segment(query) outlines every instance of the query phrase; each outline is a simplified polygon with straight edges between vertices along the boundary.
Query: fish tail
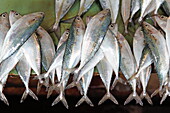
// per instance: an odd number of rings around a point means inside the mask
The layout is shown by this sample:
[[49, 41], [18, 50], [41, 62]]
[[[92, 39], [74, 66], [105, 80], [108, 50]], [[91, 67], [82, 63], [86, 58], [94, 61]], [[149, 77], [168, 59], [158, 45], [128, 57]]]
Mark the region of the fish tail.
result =
[[131, 81], [138, 78], [139, 74], [138, 72], [134, 73], [127, 81]]
[[76, 107], [77, 107], [84, 102], [85, 102], [91, 106], [92, 108], [94, 106], [90, 99], [86, 96], [83, 96], [78, 102], [75, 106]]
[[138, 102], [142, 107], [143, 105], [143, 104], [140, 98], [136, 92], [134, 93], [135, 92], [131, 93], [124, 103], [125, 106], [127, 104], [134, 99], [135, 99], [137, 104]]
[[168, 95], [169, 96], [170, 96], [170, 92], [168, 90], [168, 86], [165, 86], [166, 90], [166, 91], [163, 95], [161, 100], [160, 103], [161, 104], [164, 102]]
[[29, 89], [27, 90], [29, 91], [25, 90], [20, 101], [21, 104], [25, 99], [26, 99], [29, 94], [33, 99], [38, 100], [38, 97], [32, 92], [33, 91]]
[[160, 89], [156, 89], [151, 95], [151, 98], [158, 94], [159, 92], [159, 96], [162, 97], [162, 95], [163, 91], [159, 88]]
[[7, 99], [3, 93], [1, 91], [0, 93], [0, 98], [5, 104], [9, 106], [9, 103]]
[[145, 98], [148, 102], [149, 104], [153, 105], [153, 103], [149, 95], [147, 94], [149, 93], [144, 92], [146, 93], [142, 92], [140, 96], [141, 99]]
[[99, 102], [98, 105], [100, 105], [105, 102], [105, 101], [109, 99], [116, 104], [118, 104], [118, 102], [113, 95], [109, 92], [108, 94], [107, 92]]
[[78, 90], [79, 90], [81, 95], [83, 95], [83, 92], [81, 86], [79, 82], [77, 83], [74, 81], [68, 85], [65, 89], [69, 89], [75, 87], [76, 86]]
[[42, 87], [42, 83], [38, 82], [37, 86], [37, 90], [36, 92], [38, 95]]
[[61, 101], [66, 108], [68, 109], [68, 105], [64, 95], [63, 93], [59, 93], [61, 94], [56, 98], [52, 104], [52, 106], [53, 106], [59, 102]]

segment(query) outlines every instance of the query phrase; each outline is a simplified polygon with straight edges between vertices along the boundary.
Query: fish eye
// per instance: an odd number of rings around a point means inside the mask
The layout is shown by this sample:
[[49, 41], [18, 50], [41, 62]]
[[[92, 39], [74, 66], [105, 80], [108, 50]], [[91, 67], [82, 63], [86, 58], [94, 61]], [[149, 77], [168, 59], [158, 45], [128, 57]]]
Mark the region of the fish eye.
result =
[[112, 23], [110, 26], [110, 27], [114, 27]]
[[164, 17], [162, 14], [161, 16], [162, 20]]
[[37, 20], [35, 19], [35, 18], [31, 20], [33, 21]]
[[79, 22], [80, 18], [79, 17], [76, 18]]
[[14, 14], [18, 16], [20, 14], [16, 13]]
[[7, 16], [4, 14], [2, 14], [2, 17], [5, 18]]

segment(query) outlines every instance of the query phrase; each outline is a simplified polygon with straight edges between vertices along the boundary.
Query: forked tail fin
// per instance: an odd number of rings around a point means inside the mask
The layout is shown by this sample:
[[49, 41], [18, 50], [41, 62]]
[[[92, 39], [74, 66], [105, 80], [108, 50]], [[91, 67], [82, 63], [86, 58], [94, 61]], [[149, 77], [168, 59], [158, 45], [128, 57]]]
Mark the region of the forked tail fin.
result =
[[99, 102], [98, 105], [100, 105], [105, 102], [105, 101], [109, 99], [116, 104], [118, 104], [118, 102], [113, 95], [109, 92], [108, 94], [107, 92]]
[[83, 96], [78, 102], [75, 106], [76, 107], [77, 107], [83, 103], [84, 102], [85, 102], [91, 106], [92, 108], [94, 106], [90, 99], [86, 96]]

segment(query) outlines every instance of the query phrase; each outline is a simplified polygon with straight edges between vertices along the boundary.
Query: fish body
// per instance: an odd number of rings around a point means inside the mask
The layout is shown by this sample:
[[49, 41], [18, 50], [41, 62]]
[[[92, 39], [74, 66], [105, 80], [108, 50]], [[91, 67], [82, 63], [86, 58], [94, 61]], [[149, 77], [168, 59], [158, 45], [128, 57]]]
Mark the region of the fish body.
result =
[[131, 3], [131, 13], [129, 21], [131, 22], [133, 17], [137, 12], [140, 8], [140, 0], [132, 0]]
[[40, 12], [36, 12], [38, 13], [29, 14], [22, 17], [15, 22], [10, 29], [7, 34], [4, 41], [2, 48], [3, 51], [1, 52], [0, 61], [1, 62], [16, 52], [29, 38], [32, 34], [39, 26], [43, 19], [44, 15], [44, 13]]

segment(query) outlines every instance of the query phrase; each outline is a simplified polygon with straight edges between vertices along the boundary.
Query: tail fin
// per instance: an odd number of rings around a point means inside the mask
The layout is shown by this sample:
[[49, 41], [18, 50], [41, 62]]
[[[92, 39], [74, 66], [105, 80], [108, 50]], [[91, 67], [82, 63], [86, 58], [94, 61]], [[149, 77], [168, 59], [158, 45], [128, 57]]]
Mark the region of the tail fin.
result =
[[77, 107], [84, 102], [85, 102], [91, 106], [93, 107], [94, 106], [90, 99], [86, 96], [83, 96], [78, 102], [75, 106], [76, 107]]
[[25, 92], [24, 92], [20, 101], [21, 104], [24, 100], [25, 100], [28, 95], [29, 94], [33, 99], [38, 100], [38, 97], [32, 92], [33, 91], [29, 89], [29, 91], [25, 90]]
[[135, 99], [137, 103], [139, 103], [142, 107], [143, 105], [143, 104], [139, 96], [138, 95], [138, 94], [133, 95], [135, 94], [133, 93], [131, 93], [124, 103], [124, 105], [128, 104], [128, 103], [134, 99]]
[[0, 93], [0, 98], [5, 104], [9, 106], [9, 103], [7, 99], [3, 93], [1, 91]]
[[56, 98], [52, 104], [52, 106], [53, 106], [59, 102], [61, 101], [66, 108], [68, 109], [68, 105], [64, 95], [63, 93], [59, 93], [61, 94]]
[[147, 94], [149, 93], [146, 93], [142, 92], [140, 96], [141, 99], [145, 98], [148, 102], [149, 104], [153, 105], [153, 103], [149, 95]]
[[165, 87], [166, 89], [165, 93], [164, 93], [162, 98], [160, 102], [161, 105], [165, 100], [167, 97], [168, 96], [170, 96], [170, 92], [168, 91], [168, 87], [167, 86]]
[[98, 105], [100, 105], [106, 101], [108, 99], [109, 99], [115, 103], [115, 104], [119, 104], [118, 103], [114, 96], [109, 92], [108, 94], [107, 92], [99, 102]]
[[38, 81], [37, 88], [37, 93], [38, 95], [41, 89], [42, 85], [40, 82], [39, 83]]

